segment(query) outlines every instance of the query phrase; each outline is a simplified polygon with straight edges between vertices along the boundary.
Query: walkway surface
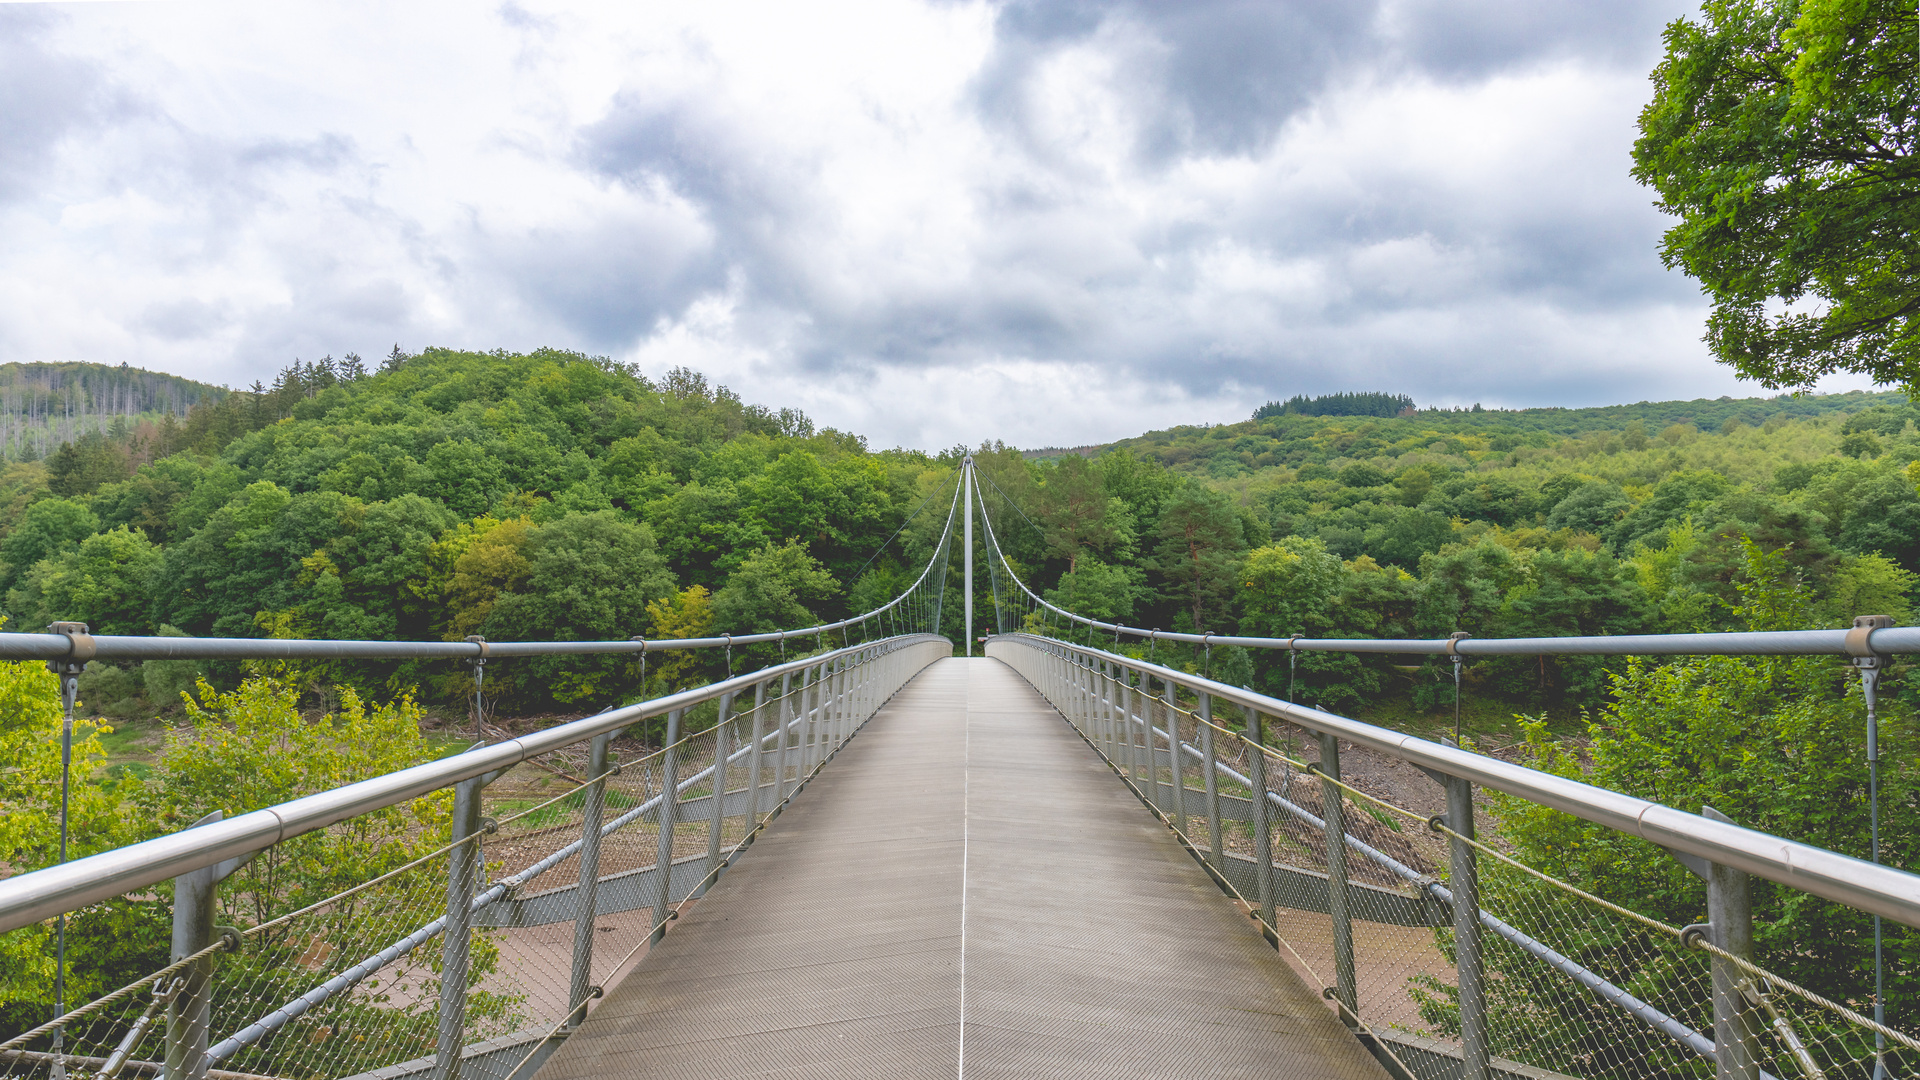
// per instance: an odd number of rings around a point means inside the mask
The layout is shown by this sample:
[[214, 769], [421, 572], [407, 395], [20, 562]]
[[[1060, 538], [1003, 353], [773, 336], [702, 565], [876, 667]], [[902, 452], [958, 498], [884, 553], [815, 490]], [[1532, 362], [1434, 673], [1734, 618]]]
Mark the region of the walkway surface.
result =
[[938, 661], [896, 695], [544, 1066], [538, 1080], [614, 1077], [1300, 1077], [1381, 1079], [1386, 1075], [1095, 753], [1019, 675], [994, 660]]

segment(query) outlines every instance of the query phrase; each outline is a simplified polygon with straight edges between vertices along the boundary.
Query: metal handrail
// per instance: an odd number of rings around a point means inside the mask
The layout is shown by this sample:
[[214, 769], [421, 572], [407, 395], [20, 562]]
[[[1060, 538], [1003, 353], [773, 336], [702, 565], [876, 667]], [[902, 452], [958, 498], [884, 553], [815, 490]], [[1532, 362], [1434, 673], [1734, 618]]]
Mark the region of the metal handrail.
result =
[[462, 754], [416, 766], [158, 838], [0, 880], [0, 933], [16, 929], [178, 876], [377, 809], [381, 809], [671, 711], [684, 709], [843, 657], [870, 651], [875, 658], [918, 643], [946, 640], [936, 635], [915, 633], [855, 645], [774, 666], [705, 686], [614, 709]]
[[1138, 659], [1053, 638], [1014, 633], [992, 639], [1112, 661], [1288, 722], [1371, 749], [1429, 771], [1494, 789], [1648, 841], [1666, 849], [1693, 855], [1911, 926], [1920, 927], [1920, 875], [1661, 805], [1653, 802], [1292, 703]]

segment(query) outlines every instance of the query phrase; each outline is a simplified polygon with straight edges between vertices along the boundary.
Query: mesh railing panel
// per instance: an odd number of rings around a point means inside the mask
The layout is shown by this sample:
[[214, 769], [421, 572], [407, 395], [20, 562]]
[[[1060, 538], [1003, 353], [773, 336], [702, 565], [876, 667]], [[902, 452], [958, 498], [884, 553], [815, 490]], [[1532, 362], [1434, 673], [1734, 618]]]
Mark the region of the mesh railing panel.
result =
[[[712, 881], [721, 867], [905, 679], [950, 646], [928, 643], [870, 656], [860, 668], [766, 683], [761, 700], [709, 701], [680, 717], [682, 736], [660, 750], [615, 744], [620, 764], [596, 776], [588, 741], [516, 765], [481, 788], [482, 831], [453, 841], [454, 795], [445, 791], [342, 822], [270, 848], [217, 886], [216, 941], [197, 961], [147, 973], [48, 1029], [10, 1038], [0, 1052], [0, 1077], [184, 1074], [196, 1051], [189, 1038], [168, 1039], [169, 1022], [182, 1034], [196, 1011], [204, 1012], [210, 1077], [336, 1078], [384, 1070], [382, 1077], [430, 1075], [435, 1057], [457, 1042], [467, 1056], [488, 1055], [488, 1071], [506, 1077], [589, 1011], [595, 998], [580, 987], [609, 987], [644, 957], [649, 941]], [[443, 1028], [450, 865], [463, 855], [480, 865], [469, 903], [468, 969], [451, 1039]], [[583, 980], [575, 972], [586, 826], [596, 783], [601, 824], [588, 962]], [[294, 879], [337, 883], [333, 892], [306, 897], [285, 886]], [[671, 844], [662, 844], [663, 813], [671, 828]], [[179, 1066], [165, 1068], [170, 1045]]]
[[[1468, 841], [1439, 820], [1327, 775], [1316, 734], [1262, 717], [1262, 744], [1248, 738], [1256, 719], [1222, 703], [1222, 715], [1209, 715], [1208, 703], [1121, 669], [1022, 648], [1000, 653], [1042, 691], [1256, 918], [1263, 910], [1258, 861], [1264, 852], [1270, 863], [1268, 932], [1285, 961], [1340, 1014], [1420, 1080], [1459, 1076], [1463, 1050], [1460, 982], [1451, 898], [1455, 842], [1474, 848], [1488, 1050], [1494, 1074], [1628, 1079], [1716, 1076], [1714, 949], [1703, 935], [1661, 922], [1531, 869], [1483, 840]], [[1744, 964], [1721, 952], [1722, 983], [1740, 1009], [1723, 1009], [1723, 1022], [1739, 1025], [1723, 1042], [1759, 1076], [1849, 1078], [1916, 1075], [1920, 1046], [1906, 1033], [1877, 1027], [1855, 1002], [1832, 1002], [1768, 971], [1764, 955]], [[1344, 826], [1346, 919], [1335, 918], [1327, 817], [1336, 805]], [[1266, 821], [1257, 821], [1255, 790], [1266, 793]]]

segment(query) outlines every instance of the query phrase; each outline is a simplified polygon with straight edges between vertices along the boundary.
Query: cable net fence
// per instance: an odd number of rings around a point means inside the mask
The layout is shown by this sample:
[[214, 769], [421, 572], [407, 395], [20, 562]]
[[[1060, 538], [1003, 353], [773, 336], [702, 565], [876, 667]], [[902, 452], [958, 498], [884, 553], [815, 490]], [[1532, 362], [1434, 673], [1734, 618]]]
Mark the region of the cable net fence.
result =
[[[715, 698], [668, 716], [666, 745], [656, 749], [608, 735], [580, 742], [472, 781], [466, 829], [460, 792], [446, 790], [334, 824], [259, 852], [208, 893], [206, 946], [156, 972], [121, 972], [122, 988], [0, 1044], [0, 1077], [207, 1077], [213, 1080], [476, 1075], [525, 1078], [647, 951], [647, 947], [905, 679], [951, 646], [927, 641], [888, 654], [881, 650], [768, 679], [743, 696]], [[287, 887], [294, 880], [336, 885], [322, 892]], [[330, 873], [324, 861], [354, 855]]]
[[[1715, 947], [1704, 927], [1672, 926], [1524, 865], [1487, 839], [1339, 780], [1339, 747], [1314, 732], [1193, 694], [1120, 666], [1070, 660], [1023, 646], [994, 650], [1033, 682], [1261, 923], [1283, 958], [1355, 1031], [1409, 1076], [1429, 1080], [1461, 1076], [1464, 1052], [1460, 957], [1454, 919], [1458, 844], [1471, 850], [1488, 1076], [1613, 1078], [1797, 1077], [1871, 1080], [1920, 1074], [1920, 1042], [1871, 1020], [1871, 972], [1854, 1000], [1833, 1001], [1769, 970], [1764, 954], [1750, 960]], [[1821, 946], [1805, 942], [1803, 954], [1774, 958], [1787, 966], [1805, 963]], [[1716, 1033], [1716, 966], [1723, 1003]], [[1264, 885], [1258, 870], [1263, 853], [1271, 869]], [[1720, 1055], [1729, 1055], [1730, 1073], [1716, 1072]]]

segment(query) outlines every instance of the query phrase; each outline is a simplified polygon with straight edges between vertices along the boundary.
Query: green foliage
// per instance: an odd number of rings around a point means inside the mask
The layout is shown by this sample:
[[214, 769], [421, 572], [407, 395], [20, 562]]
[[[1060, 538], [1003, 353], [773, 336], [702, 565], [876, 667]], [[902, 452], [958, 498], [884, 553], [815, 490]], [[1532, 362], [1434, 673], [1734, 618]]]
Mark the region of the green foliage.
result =
[[1230, 500], [1219, 493], [1197, 484], [1187, 484], [1175, 490], [1162, 506], [1155, 534], [1158, 542], [1154, 550], [1156, 567], [1166, 580], [1166, 595], [1182, 604], [1181, 614], [1190, 617], [1187, 626], [1197, 631], [1213, 629], [1212, 618], [1224, 615], [1224, 601], [1231, 595], [1240, 558], [1245, 549], [1244, 533]]
[[[181, 723], [169, 730], [165, 754], [137, 802], [154, 828], [172, 832], [217, 809], [229, 817], [419, 764], [434, 755], [420, 733], [421, 711], [409, 696], [370, 708], [349, 688], [340, 689], [338, 708], [316, 717], [299, 712], [299, 689], [265, 677], [250, 679], [229, 693], [201, 681]], [[446, 843], [450, 835], [451, 792], [441, 791], [292, 838], [264, 850], [223, 883], [217, 894], [216, 924], [253, 928], [413, 862]], [[324, 910], [251, 936], [245, 951], [220, 958], [224, 983], [248, 986], [247, 995], [216, 996], [213, 1023], [217, 1030], [233, 1031], [258, 1016], [261, 1000], [284, 1001], [311, 987], [316, 962], [362, 955], [368, 947], [401, 937], [444, 912], [444, 859], [435, 858], [372, 891], [337, 900]], [[369, 1067], [432, 1047], [434, 994], [400, 994], [377, 981], [323, 1007], [326, 1030], [342, 1038], [351, 1065], [331, 1060], [333, 1067]], [[470, 988], [480, 1032], [511, 1018], [516, 1003], [477, 986], [498, 964], [498, 947], [483, 930], [476, 935]], [[233, 1059], [244, 1069], [268, 1060], [271, 1048], [254, 1048]], [[423, 971], [402, 977], [433, 982]]]
[[1061, 577], [1057, 586], [1045, 595], [1048, 601], [1064, 609], [1102, 621], [1113, 622], [1131, 619], [1135, 601], [1141, 590], [1136, 571], [1131, 568], [1103, 563], [1089, 554], [1080, 558], [1076, 567]]
[[[35, 869], [58, 861], [62, 711], [57, 677], [41, 663], [0, 663], [0, 863], [15, 871]], [[142, 918], [160, 918], [160, 907], [151, 898], [120, 899], [78, 912], [70, 922], [70, 942], [75, 954], [92, 958], [68, 975], [69, 1002], [116, 989], [126, 980], [165, 962], [166, 936], [142, 925]], [[78, 857], [140, 838], [142, 824], [122, 810], [127, 788], [92, 783], [106, 756], [99, 737], [110, 728], [81, 726], [74, 733], [68, 856]], [[10, 1031], [27, 1021], [40, 1022], [50, 1014], [54, 966], [51, 922], [36, 924], [0, 935], [0, 1027]]]
[[[1612, 697], [1588, 728], [1590, 765], [1548, 737], [1542, 720], [1530, 724], [1531, 765], [1692, 812], [1708, 804], [1744, 825], [1859, 857], [1868, 855], [1864, 707], [1848, 668], [1827, 657], [1699, 657], [1658, 664], [1632, 658], [1610, 677]], [[1644, 842], [1515, 798], [1495, 796], [1502, 834], [1520, 860], [1599, 895], [1625, 902], [1677, 926], [1704, 920], [1705, 885], [1663, 852]], [[1843, 1000], [1871, 981], [1871, 925], [1868, 916], [1755, 878], [1756, 946], [1761, 962], [1815, 991]], [[1788, 557], [1746, 543], [1735, 611], [1745, 627], [1761, 630], [1805, 625], [1808, 595]], [[1920, 841], [1920, 775], [1910, 755], [1895, 752], [1883, 759], [1881, 827], [1885, 860], [1905, 865]], [[1911, 1023], [1913, 991], [1920, 983], [1920, 942], [1889, 926], [1889, 1023]], [[1489, 866], [1495, 888], [1528, 890], [1521, 920], [1537, 928], [1568, 924], [1572, 899], [1529, 886], [1501, 868]], [[1908, 746], [1915, 718], [1910, 706], [1882, 699], [1881, 746]], [[1601, 972], [1610, 970], [1606, 941], [1593, 944]]]
[[1255, 410], [1253, 418], [1257, 420], [1281, 415], [1354, 416], [1392, 417], [1416, 408], [1414, 400], [1409, 396], [1381, 393], [1338, 393], [1317, 397], [1297, 395], [1282, 402], [1270, 402]]
[[85, 538], [98, 530], [100, 522], [84, 503], [68, 499], [45, 499], [31, 505], [16, 519], [0, 544], [0, 573], [9, 584], [17, 581], [42, 560], [65, 554]]
[[[1680, 219], [1663, 239], [1662, 259], [1698, 279], [1714, 303], [1706, 339], [1721, 361], [1770, 387], [1811, 385], [1820, 375], [1837, 370], [1867, 372], [1880, 382], [1913, 384], [1920, 373], [1920, 295], [1912, 284], [1919, 263], [1912, 195], [1920, 179], [1912, 155], [1916, 127], [1914, 6], [1891, 0], [1709, 0], [1699, 21], [1677, 20], [1666, 29], [1666, 55], [1654, 72], [1655, 96], [1642, 112], [1634, 154], [1636, 179], [1657, 189], [1661, 207]], [[1858, 432], [1856, 448], [1863, 451], [1873, 437]]]
[[[746, 635], [816, 625], [822, 621], [815, 612], [839, 591], [839, 584], [809, 552], [805, 545], [791, 541], [781, 546], [769, 544], [744, 558], [711, 601], [712, 628], [719, 633]], [[766, 659], [779, 653], [778, 645], [743, 647], [742, 654]]]
[[[634, 524], [609, 511], [569, 514], [531, 531], [526, 548], [528, 571], [521, 590], [500, 595], [484, 625], [485, 636], [495, 640], [619, 640], [634, 636], [633, 629], [645, 625], [648, 604], [673, 592], [673, 581], [659, 555], [651, 530], [644, 524]], [[615, 696], [624, 689], [625, 659], [610, 656], [532, 657], [524, 665], [527, 675], [509, 674], [507, 678], [531, 680], [560, 702]]]

